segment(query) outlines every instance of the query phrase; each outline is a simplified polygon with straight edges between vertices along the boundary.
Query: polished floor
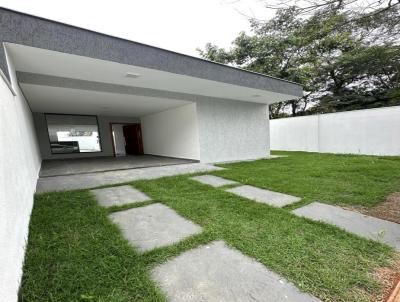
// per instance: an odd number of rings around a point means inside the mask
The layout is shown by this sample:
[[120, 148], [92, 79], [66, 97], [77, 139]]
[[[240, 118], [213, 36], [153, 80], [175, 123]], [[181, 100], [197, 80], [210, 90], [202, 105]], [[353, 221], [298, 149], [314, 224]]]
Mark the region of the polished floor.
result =
[[141, 155], [139, 156], [106, 157], [83, 158], [75, 159], [43, 160], [42, 167], [40, 173], [40, 177], [47, 177], [69, 175], [82, 174], [100, 172], [122, 170], [141, 168], [183, 164], [192, 163], [196, 161], [186, 159], [182, 159], [149, 155]]

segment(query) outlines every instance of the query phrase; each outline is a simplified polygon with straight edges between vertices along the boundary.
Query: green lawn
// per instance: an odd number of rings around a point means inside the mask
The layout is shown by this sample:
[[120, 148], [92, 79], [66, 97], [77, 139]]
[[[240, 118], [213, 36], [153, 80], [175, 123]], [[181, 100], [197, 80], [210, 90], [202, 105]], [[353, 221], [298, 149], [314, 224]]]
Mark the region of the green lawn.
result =
[[284, 158], [221, 165], [229, 170], [214, 172], [213, 174], [271, 190], [292, 194], [304, 198], [305, 202], [314, 201], [319, 201], [327, 203], [371, 207], [383, 201], [387, 195], [400, 190], [400, 157], [384, 157], [370, 156], [325, 154], [298, 152], [276, 152], [272, 154], [288, 156]]
[[[107, 218], [108, 212], [119, 210], [115, 207], [109, 211], [99, 207], [87, 190], [37, 195], [33, 211], [21, 293], [21, 301], [163, 301], [163, 297], [149, 278], [149, 270], [155, 265], [196, 246], [221, 238], [232, 246], [259, 261], [296, 284], [300, 288], [326, 301], [369, 301], [371, 296], [380, 292], [381, 287], [371, 274], [377, 267], [390, 265], [395, 252], [387, 246], [359, 238], [333, 227], [294, 216], [286, 209], [272, 208], [196, 182], [185, 176], [179, 176], [131, 183], [137, 188], [203, 227], [203, 233], [170, 247], [159, 249], [140, 255], [123, 240], [119, 231]], [[246, 183], [304, 197], [306, 201], [319, 200], [334, 203], [372, 205], [380, 201], [399, 184], [399, 179], [394, 179], [400, 164], [400, 159], [291, 153], [291, 157], [225, 165], [229, 170], [212, 173]]]

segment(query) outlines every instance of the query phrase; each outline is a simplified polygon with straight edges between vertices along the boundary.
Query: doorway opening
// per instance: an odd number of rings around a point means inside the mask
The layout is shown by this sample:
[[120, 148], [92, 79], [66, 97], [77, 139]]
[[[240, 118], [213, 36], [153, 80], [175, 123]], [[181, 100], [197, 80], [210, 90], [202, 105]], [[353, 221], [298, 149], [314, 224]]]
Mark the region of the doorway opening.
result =
[[143, 148], [142, 135], [141, 128], [140, 124], [110, 123], [110, 128], [112, 137], [114, 156], [139, 155], [144, 155]]

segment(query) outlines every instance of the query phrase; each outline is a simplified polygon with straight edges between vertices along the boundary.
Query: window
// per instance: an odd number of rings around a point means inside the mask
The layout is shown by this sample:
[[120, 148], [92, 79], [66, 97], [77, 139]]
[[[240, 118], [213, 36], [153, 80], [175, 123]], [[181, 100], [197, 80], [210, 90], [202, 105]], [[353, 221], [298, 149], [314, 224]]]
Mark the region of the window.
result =
[[96, 116], [71, 115], [53, 114], [46, 114], [46, 118], [50, 144], [52, 153], [55, 154], [78, 153], [97, 152], [101, 152], [101, 148], [99, 134], [98, 125]]

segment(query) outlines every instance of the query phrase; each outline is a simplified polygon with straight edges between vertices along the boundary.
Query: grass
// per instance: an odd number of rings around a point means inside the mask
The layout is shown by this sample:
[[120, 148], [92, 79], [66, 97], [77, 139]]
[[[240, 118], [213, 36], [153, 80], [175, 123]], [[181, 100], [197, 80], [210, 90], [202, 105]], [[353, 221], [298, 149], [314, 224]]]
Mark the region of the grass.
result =
[[88, 191], [74, 191], [70, 192], [44, 194], [36, 196], [30, 226], [30, 233], [20, 296], [20, 301], [85, 301], [108, 302], [137, 301], [165, 301], [148, 276], [147, 268], [142, 261], [141, 256], [134, 251], [122, 237], [119, 230], [107, 218], [108, 211], [98, 206]]
[[[382, 289], [380, 285], [370, 274], [377, 268], [390, 265], [395, 252], [387, 246], [351, 235], [335, 227], [293, 216], [287, 209], [279, 209], [245, 199], [216, 188], [198, 183], [185, 176], [178, 176], [131, 183], [135, 187], [172, 208], [180, 214], [203, 227], [203, 232], [175, 245], [154, 250], [140, 255], [122, 238], [120, 232], [107, 218], [108, 212], [120, 209], [114, 208], [107, 210], [98, 206], [88, 191], [84, 190], [37, 195], [33, 211], [21, 293], [21, 301], [165, 301], [163, 296], [149, 277], [149, 272], [154, 266], [198, 245], [219, 239], [266, 265], [270, 269], [282, 275], [304, 291], [311, 293], [325, 301], [369, 301], [372, 295], [379, 294]], [[346, 204], [374, 205], [397, 184], [394, 179], [399, 159], [390, 159], [293, 153], [289, 158], [223, 165], [231, 169], [212, 173], [242, 182], [292, 194], [303, 197], [307, 200], [322, 200], [334, 203], [343, 203], [343, 199], [331, 195], [346, 189]], [[287, 184], [282, 185], [274, 176]], [[140, 206], [132, 204], [124, 208]], [[362, 181], [366, 184], [362, 191]]]
[[237, 181], [242, 183], [302, 197], [304, 202], [317, 201], [334, 204], [371, 207], [383, 201], [388, 194], [399, 190], [400, 186], [400, 157], [386, 157], [351, 155], [342, 155], [296, 152], [272, 152], [276, 155], [288, 155], [287, 157], [269, 160], [262, 160], [220, 165], [229, 169], [210, 173]]

